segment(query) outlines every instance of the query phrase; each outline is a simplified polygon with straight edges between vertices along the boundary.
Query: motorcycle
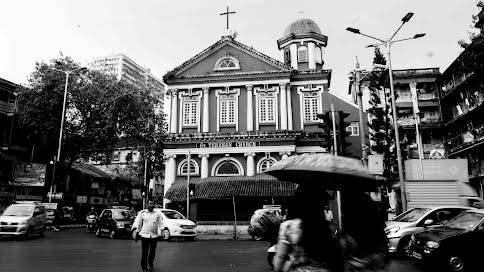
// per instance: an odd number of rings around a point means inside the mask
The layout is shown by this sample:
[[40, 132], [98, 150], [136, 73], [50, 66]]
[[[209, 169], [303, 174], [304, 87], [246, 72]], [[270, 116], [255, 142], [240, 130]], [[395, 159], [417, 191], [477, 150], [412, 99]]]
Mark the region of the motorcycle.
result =
[[96, 229], [96, 225], [97, 217], [96, 215], [88, 215], [86, 219], [87, 224], [87, 228], [89, 232], [91, 232], [95, 230]]

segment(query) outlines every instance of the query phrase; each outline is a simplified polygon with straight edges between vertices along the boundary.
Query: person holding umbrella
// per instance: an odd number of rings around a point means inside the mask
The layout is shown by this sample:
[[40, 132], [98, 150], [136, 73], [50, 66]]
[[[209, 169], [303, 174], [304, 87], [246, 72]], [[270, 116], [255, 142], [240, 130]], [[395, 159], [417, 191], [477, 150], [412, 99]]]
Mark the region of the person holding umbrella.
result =
[[329, 225], [324, 215], [324, 197], [326, 193], [319, 184], [302, 184], [297, 187], [292, 205], [289, 206], [287, 218], [280, 226], [278, 243], [276, 249], [276, 254], [273, 263], [274, 271], [278, 272], [281, 271], [302, 272], [306, 271], [321, 272], [326, 272], [341, 271], [343, 264], [341, 257], [339, 243], [332, 234]]

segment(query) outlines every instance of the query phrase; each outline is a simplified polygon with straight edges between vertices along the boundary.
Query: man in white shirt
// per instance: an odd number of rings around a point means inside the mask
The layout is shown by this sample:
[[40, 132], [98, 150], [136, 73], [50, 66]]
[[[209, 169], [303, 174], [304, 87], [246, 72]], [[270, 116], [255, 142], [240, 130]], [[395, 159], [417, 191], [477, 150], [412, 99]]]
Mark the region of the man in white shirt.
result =
[[143, 272], [152, 271], [153, 269], [153, 263], [155, 255], [158, 235], [158, 231], [161, 226], [162, 222], [162, 216], [160, 212], [154, 210], [154, 204], [152, 201], [148, 201], [147, 211], [140, 213], [140, 217], [138, 225], [136, 232], [132, 232], [135, 239], [138, 234], [141, 236], [142, 246], [142, 254], [141, 265]]

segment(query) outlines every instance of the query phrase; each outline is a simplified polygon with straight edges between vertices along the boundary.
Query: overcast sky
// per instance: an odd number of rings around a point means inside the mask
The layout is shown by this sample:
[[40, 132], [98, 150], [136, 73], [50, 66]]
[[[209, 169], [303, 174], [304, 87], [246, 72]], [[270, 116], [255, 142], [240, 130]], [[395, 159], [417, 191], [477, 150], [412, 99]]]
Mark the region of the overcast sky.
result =
[[164, 74], [219, 40], [225, 28], [226, 19], [218, 14], [225, 11], [227, 5], [237, 13], [230, 18], [230, 27], [238, 32], [237, 40], [261, 52], [280, 60], [276, 40], [282, 37], [285, 27], [300, 17], [310, 18], [318, 24], [323, 34], [329, 36], [325, 56], [325, 69], [332, 69], [331, 90], [345, 95], [347, 91], [347, 73], [354, 68], [356, 55], [363, 67], [370, 67], [373, 57], [373, 50], [364, 47], [373, 42], [371, 39], [344, 31], [348, 27], [359, 28], [361, 32], [383, 39], [389, 38], [398, 27], [403, 16], [408, 12], [415, 12], [414, 18], [401, 29], [396, 38], [406, 38], [418, 33], [427, 33], [424, 38], [395, 44], [392, 48], [392, 65], [394, 69], [439, 67], [441, 72], [462, 52], [456, 41], [468, 38], [468, 32], [471, 28], [472, 16], [478, 13], [475, 0], [341, 0], [337, 1], [321, 0], [250, 0], [170, 1], [86, 0], [81, 1], [21, 0], [10, 1], [2, 0], [2, 13], [0, 20], [0, 77], [16, 83], [25, 83], [29, 74], [33, 71], [35, 61], [46, 61], [59, 56], [59, 50], [84, 65], [94, 57], [122, 52], [139, 64], [150, 69], [154, 75], [161, 79]]

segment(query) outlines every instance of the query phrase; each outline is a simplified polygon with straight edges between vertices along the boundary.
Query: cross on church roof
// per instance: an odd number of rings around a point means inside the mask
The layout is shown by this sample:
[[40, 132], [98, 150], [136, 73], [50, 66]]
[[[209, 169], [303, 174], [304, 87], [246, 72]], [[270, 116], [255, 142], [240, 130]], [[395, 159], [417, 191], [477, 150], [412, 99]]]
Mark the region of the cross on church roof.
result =
[[223, 13], [219, 14], [222, 15], [226, 15], [227, 19], [227, 29], [229, 29], [229, 16], [230, 14], [234, 14], [237, 13], [233, 11], [229, 11], [229, 7], [227, 5], [227, 11]]

